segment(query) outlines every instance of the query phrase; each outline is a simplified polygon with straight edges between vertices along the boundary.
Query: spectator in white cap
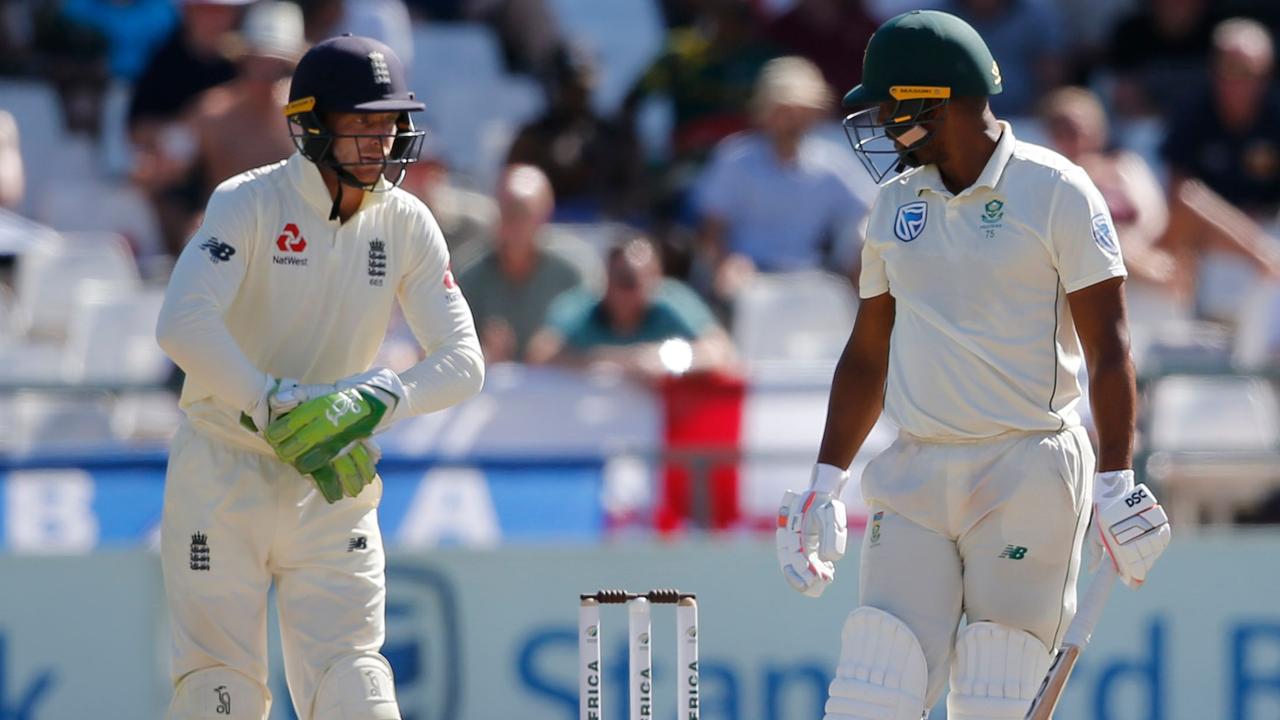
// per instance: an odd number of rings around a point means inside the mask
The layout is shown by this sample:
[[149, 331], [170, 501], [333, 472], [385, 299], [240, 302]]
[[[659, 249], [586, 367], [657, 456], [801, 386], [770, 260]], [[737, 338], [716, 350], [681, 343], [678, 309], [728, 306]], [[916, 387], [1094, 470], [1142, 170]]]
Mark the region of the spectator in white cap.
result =
[[831, 92], [816, 65], [800, 57], [781, 57], [767, 63], [760, 74], [751, 105], [753, 130], [728, 137], [716, 147], [711, 162], [699, 181], [695, 196], [701, 218], [699, 263], [706, 271], [710, 293], [717, 302], [729, 302], [756, 271], [780, 272], [828, 268], [847, 274], [853, 273], [857, 252], [849, 252], [848, 238], [855, 236], [866, 209], [835, 157], [834, 145], [810, 132], [831, 110]]
[[288, 97], [289, 79], [298, 60], [306, 49], [302, 12], [296, 4], [279, 0], [261, 0], [248, 9], [241, 31], [224, 37], [223, 52], [235, 62], [238, 76], [232, 81], [208, 90], [199, 97], [192, 112], [190, 124], [195, 136], [196, 162], [206, 196], [221, 182], [244, 171], [286, 159], [295, 149], [281, 114]]

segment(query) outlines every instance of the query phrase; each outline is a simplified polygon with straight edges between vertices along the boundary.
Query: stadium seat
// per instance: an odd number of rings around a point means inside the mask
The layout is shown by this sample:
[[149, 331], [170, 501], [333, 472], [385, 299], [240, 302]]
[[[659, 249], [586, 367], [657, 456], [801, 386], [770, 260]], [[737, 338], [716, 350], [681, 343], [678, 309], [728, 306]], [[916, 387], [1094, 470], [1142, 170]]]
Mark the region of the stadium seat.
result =
[[858, 301], [852, 288], [844, 278], [821, 272], [758, 274], [734, 301], [733, 338], [743, 358], [751, 364], [766, 362], [807, 362], [830, 363], [837, 359], [847, 340], [852, 327]]
[[412, 64], [410, 84], [426, 105], [425, 124], [430, 139], [427, 153], [443, 158], [458, 176], [469, 179], [471, 185], [487, 190], [493, 185], [513, 137], [521, 125], [537, 116], [545, 104], [541, 90], [532, 79], [504, 74], [497, 40], [486, 26], [468, 23], [420, 24], [414, 26], [415, 57]]
[[1162, 119], [1153, 116], [1144, 118], [1131, 118], [1118, 121], [1112, 135], [1117, 146], [1131, 151], [1142, 157], [1161, 181], [1167, 180], [1168, 168], [1159, 148], [1167, 135], [1167, 130]]
[[1233, 349], [1233, 359], [1237, 367], [1248, 372], [1280, 367], [1280, 283], [1272, 281], [1258, 284], [1244, 303], [1237, 324], [1235, 341]]
[[1232, 337], [1230, 328], [1220, 323], [1195, 320], [1170, 320], [1154, 325], [1134, 325], [1132, 343], [1134, 360], [1140, 375], [1149, 376], [1182, 372], [1197, 373], [1216, 373], [1229, 372], [1231, 368]]
[[1169, 344], [1169, 338], [1192, 337], [1194, 333], [1190, 310], [1164, 289], [1150, 286], [1140, 282], [1128, 282], [1126, 286], [1126, 301], [1127, 317], [1130, 330], [1130, 345], [1135, 364], [1141, 372], [1146, 369], [1148, 350], [1154, 346], [1158, 351]]
[[64, 335], [79, 284], [84, 281], [96, 281], [127, 291], [137, 290], [140, 282], [138, 268], [125, 240], [115, 233], [65, 233], [56, 240], [43, 243], [22, 255], [18, 263], [15, 283], [22, 314], [24, 331], [36, 335], [60, 337]]
[[[652, 452], [656, 446], [662, 418], [654, 394], [613, 374], [585, 374], [554, 368], [504, 364], [491, 365], [486, 371], [485, 387], [480, 395], [459, 406], [402, 421], [378, 438], [384, 452], [440, 455], [446, 457], [478, 456], [483, 457], [559, 456], [595, 457], [603, 450]], [[548, 400], [558, 408], [553, 422], [548, 423]], [[607, 438], [610, 447], [601, 448]]]
[[112, 435], [122, 442], [143, 442], [151, 440], [168, 440], [182, 421], [182, 413], [173, 394], [168, 391], [128, 392], [119, 396], [111, 409], [110, 424]]
[[21, 212], [30, 215], [39, 196], [44, 192], [48, 183], [66, 176], [67, 169], [49, 160], [52, 149], [61, 147], [66, 133], [62, 108], [56, 92], [48, 83], [19, 80], [2, 80], [0, 84], [0, 105], [14, 116], [18, 126], [20, 150], [22, 155], [27, 187]]
[[583, 226], [575, 224], [571, 225], [558, 224], [550, 226], [540, 239], [544, 248], [566, 260], [579, 271], [587, 289], [597, 294], [603, 293], [605, 280], [604, 273], [603, 252], [584, 236], [577, 233], [576, 229]]
[[163, 298], [163, 291], [158, 289], [139, 292], [122, 291], [114, 285], [90, 281], [81, 284], [69, 321], [63, 359], [64, 377], [70, 382], [94, 384], [141, 383], [161, 384], [168, 376], [172, 367], [155, 340], [155, 330]]
[[164, 252], [163, 240], [158, 222], [151, 205], [137, 187], [126, 182], [117, 182], [89, 175], [68, 177], [57, 193], [46, 193], [38, 204], [34, 217], [61, 232], [84, 232], [105, 231], [119, 234], [124, 237], [135, 254], [141, 257], [150, 257]]
[[101, 163], [103, 173], [110, 177], [122, 177], [127, 175], [131, 168], [133, 148], [128, 134], [128, 110], [132, 95], [132, 87], [125, 81], [115, 78], [107, 88], [102, 104], [101, 127]]
[[1196, 281], [1196, 301], [1198, 314], [1203, 317], [1225, 323], [1232, 323], [1237, 319], [1248, 297], [1262, 277], [1249, 261], [1242, 257], [1223, 250], [1209, 248], [1201, 254]]
[[20, 255], [31, 249], [45, 244], [59, 241], [58, 234], [51, 229], [14, 212], [0, 208], [0, 257]]
[[[415, 23], [413, 31], [414, 56], [409, 68], [411, 86], [424, 92], [438, 90], [441, 85], [488, 79], [503, 73], [501, 53], [497, 40], [488, 26], [477, 23]], [[422, 95], [423, 101], [430, 105], [432, 95]]]
[[1234, 508], [1259, 500], [1280, 482], [1280, 406], [1273, 387], [1263, 379], [1231, 376], [1168, 376], [1155, 382], [1149, 394], [1147, 444], [1151, 452], [1146, 469], [1165, 493], [1164, 499], [1175, 521], [1195, 523], [1205, 514], [1213, 522], [1230, 522]]
[[81, 395], [32, 392], [21, 392], [3, 400], [9, 407], [6, 423], [13, 422], [0, 437], [0, 447], [14, 454], [60, 451], [111, 444], [117, 439], [111, 428], [111, 400], [104, 394]]
[[0, 345], [0, 387], [10, 387], [32, 385], [58, 384], [63, 382], [62, 365], [63, 352], [61, 343], [44, 340], [35, 340], [18, 336], [11, 343]]
[[602, 114], [611, 115], [617, 110], [626, 94], [661, 51], [664, 45], [663, 26], [657, 3], [650, 0], [611, 0], [607, 3], [596, 0], [550, 0], [562, 28], [571, 41], [585, 48], [596, 59], [599, 69], [593, 104]]
[[18, 330], [16, 300], [8, 286], [0, 283], [0, 349], [14, 344], [18, 339]]

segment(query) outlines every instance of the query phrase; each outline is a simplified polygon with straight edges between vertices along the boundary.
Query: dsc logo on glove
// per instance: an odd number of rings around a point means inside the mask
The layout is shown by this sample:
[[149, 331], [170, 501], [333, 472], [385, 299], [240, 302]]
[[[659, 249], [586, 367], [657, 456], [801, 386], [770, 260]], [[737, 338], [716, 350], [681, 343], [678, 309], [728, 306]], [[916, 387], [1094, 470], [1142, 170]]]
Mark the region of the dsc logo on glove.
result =
[[1146, 488], [1139, 488], [1125, 499], [1126, 505], [1127, 507], [1131, 508], [1141, 503], [1147, 496]]

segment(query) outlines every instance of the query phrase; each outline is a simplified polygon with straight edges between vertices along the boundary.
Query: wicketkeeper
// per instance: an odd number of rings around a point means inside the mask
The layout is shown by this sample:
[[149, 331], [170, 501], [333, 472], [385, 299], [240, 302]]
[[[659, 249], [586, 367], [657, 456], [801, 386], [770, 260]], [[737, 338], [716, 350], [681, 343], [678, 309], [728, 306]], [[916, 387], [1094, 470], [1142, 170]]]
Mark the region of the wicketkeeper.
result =
[[[318, 43], [299, 61], [284, 112], [299, 151], [287, 160], [222, 182], [211, 198], [202, 225], [180, 256], [170, 282], [156, 335], [162, 347], [187, 374], [180, 401], [186, 417], [171, 445], [160, 544], [173, 631], [172, 666], [174, 689], [168, 719], [265, 720], [272, 701], [267, 682], [267, 597], [274, 582], [288, 685], [297, 715], [304, 720], [400, 720], [390, 666], [379, 652], [384, 640], [385, 564], [376, 511], [381, 495], [374, 435], [400, 419], [449, 407], [480, 391], [484, 366], [469, 308], [451, 275], [446, 245], [436, 222], [424, 204], [397, 187], [407, 164], [416, 160], [423, 137], [409, 117], [424, 106], [408, 91], [400, 62], [388, 47], [371, 39], [345, 36]], [[427, 356], [402, 374], [372, 366], [396, 300]]]

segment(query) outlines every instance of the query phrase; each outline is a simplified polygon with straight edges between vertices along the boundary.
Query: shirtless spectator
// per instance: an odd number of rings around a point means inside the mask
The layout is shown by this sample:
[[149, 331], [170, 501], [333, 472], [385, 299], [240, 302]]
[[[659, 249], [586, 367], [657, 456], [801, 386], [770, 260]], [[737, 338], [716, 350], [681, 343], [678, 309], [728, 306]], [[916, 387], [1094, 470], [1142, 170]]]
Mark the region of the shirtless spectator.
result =
[[1103, 196], [1113, 219], [1129, 276], [1126, 286], [1131, 316], [1142, 316], [1152, 312], [1163, 314], [1185, 309], [1190, 301], [1189, 288], [1180, 283], [1174, 256], [1160, 244], [1168, 224], [1168, 209], [1164, 190], [1148, 165], [1138, 154], [1125, 150], [1111, 150], [1108, 145], [1108, 120], [1100, 99], [1089, 90], [1079, 87], [1064, 87], [1051, 92], [1042, 102], [1041, 115], [1054, 149], [1085, 169]]
[[191, 132], [181, 119], [202, 92], [235, 77], [235, 65], [222, 53], [225, 37], [238, 26], [250, 0], [181, 0], [182, 22], [151, 58], [134, 87], [128, 114], [128, 129], [133, 148], [133, 180], [148, 196], [155, 210], [171, 253], [176, 255], [193, 227], [199, 209], [204, 203], [200, 181], [190, 162], [197, 149]]
[[241, 32], [229, 38], [228, 54], [235, 58], [238, 71], [235, 80], [206, 91], [196, 102], [190, 122], [198, 147], [195, 162], [201, 175], [204, 194], [209, 194], [222, 181], [242, 172], [286, 159], [295, 149], [280, 111], [287, 102], [290, 75], [305, 47], [302, 16], [297, 5], [279, 0], [262, 0], [250, 9]]

